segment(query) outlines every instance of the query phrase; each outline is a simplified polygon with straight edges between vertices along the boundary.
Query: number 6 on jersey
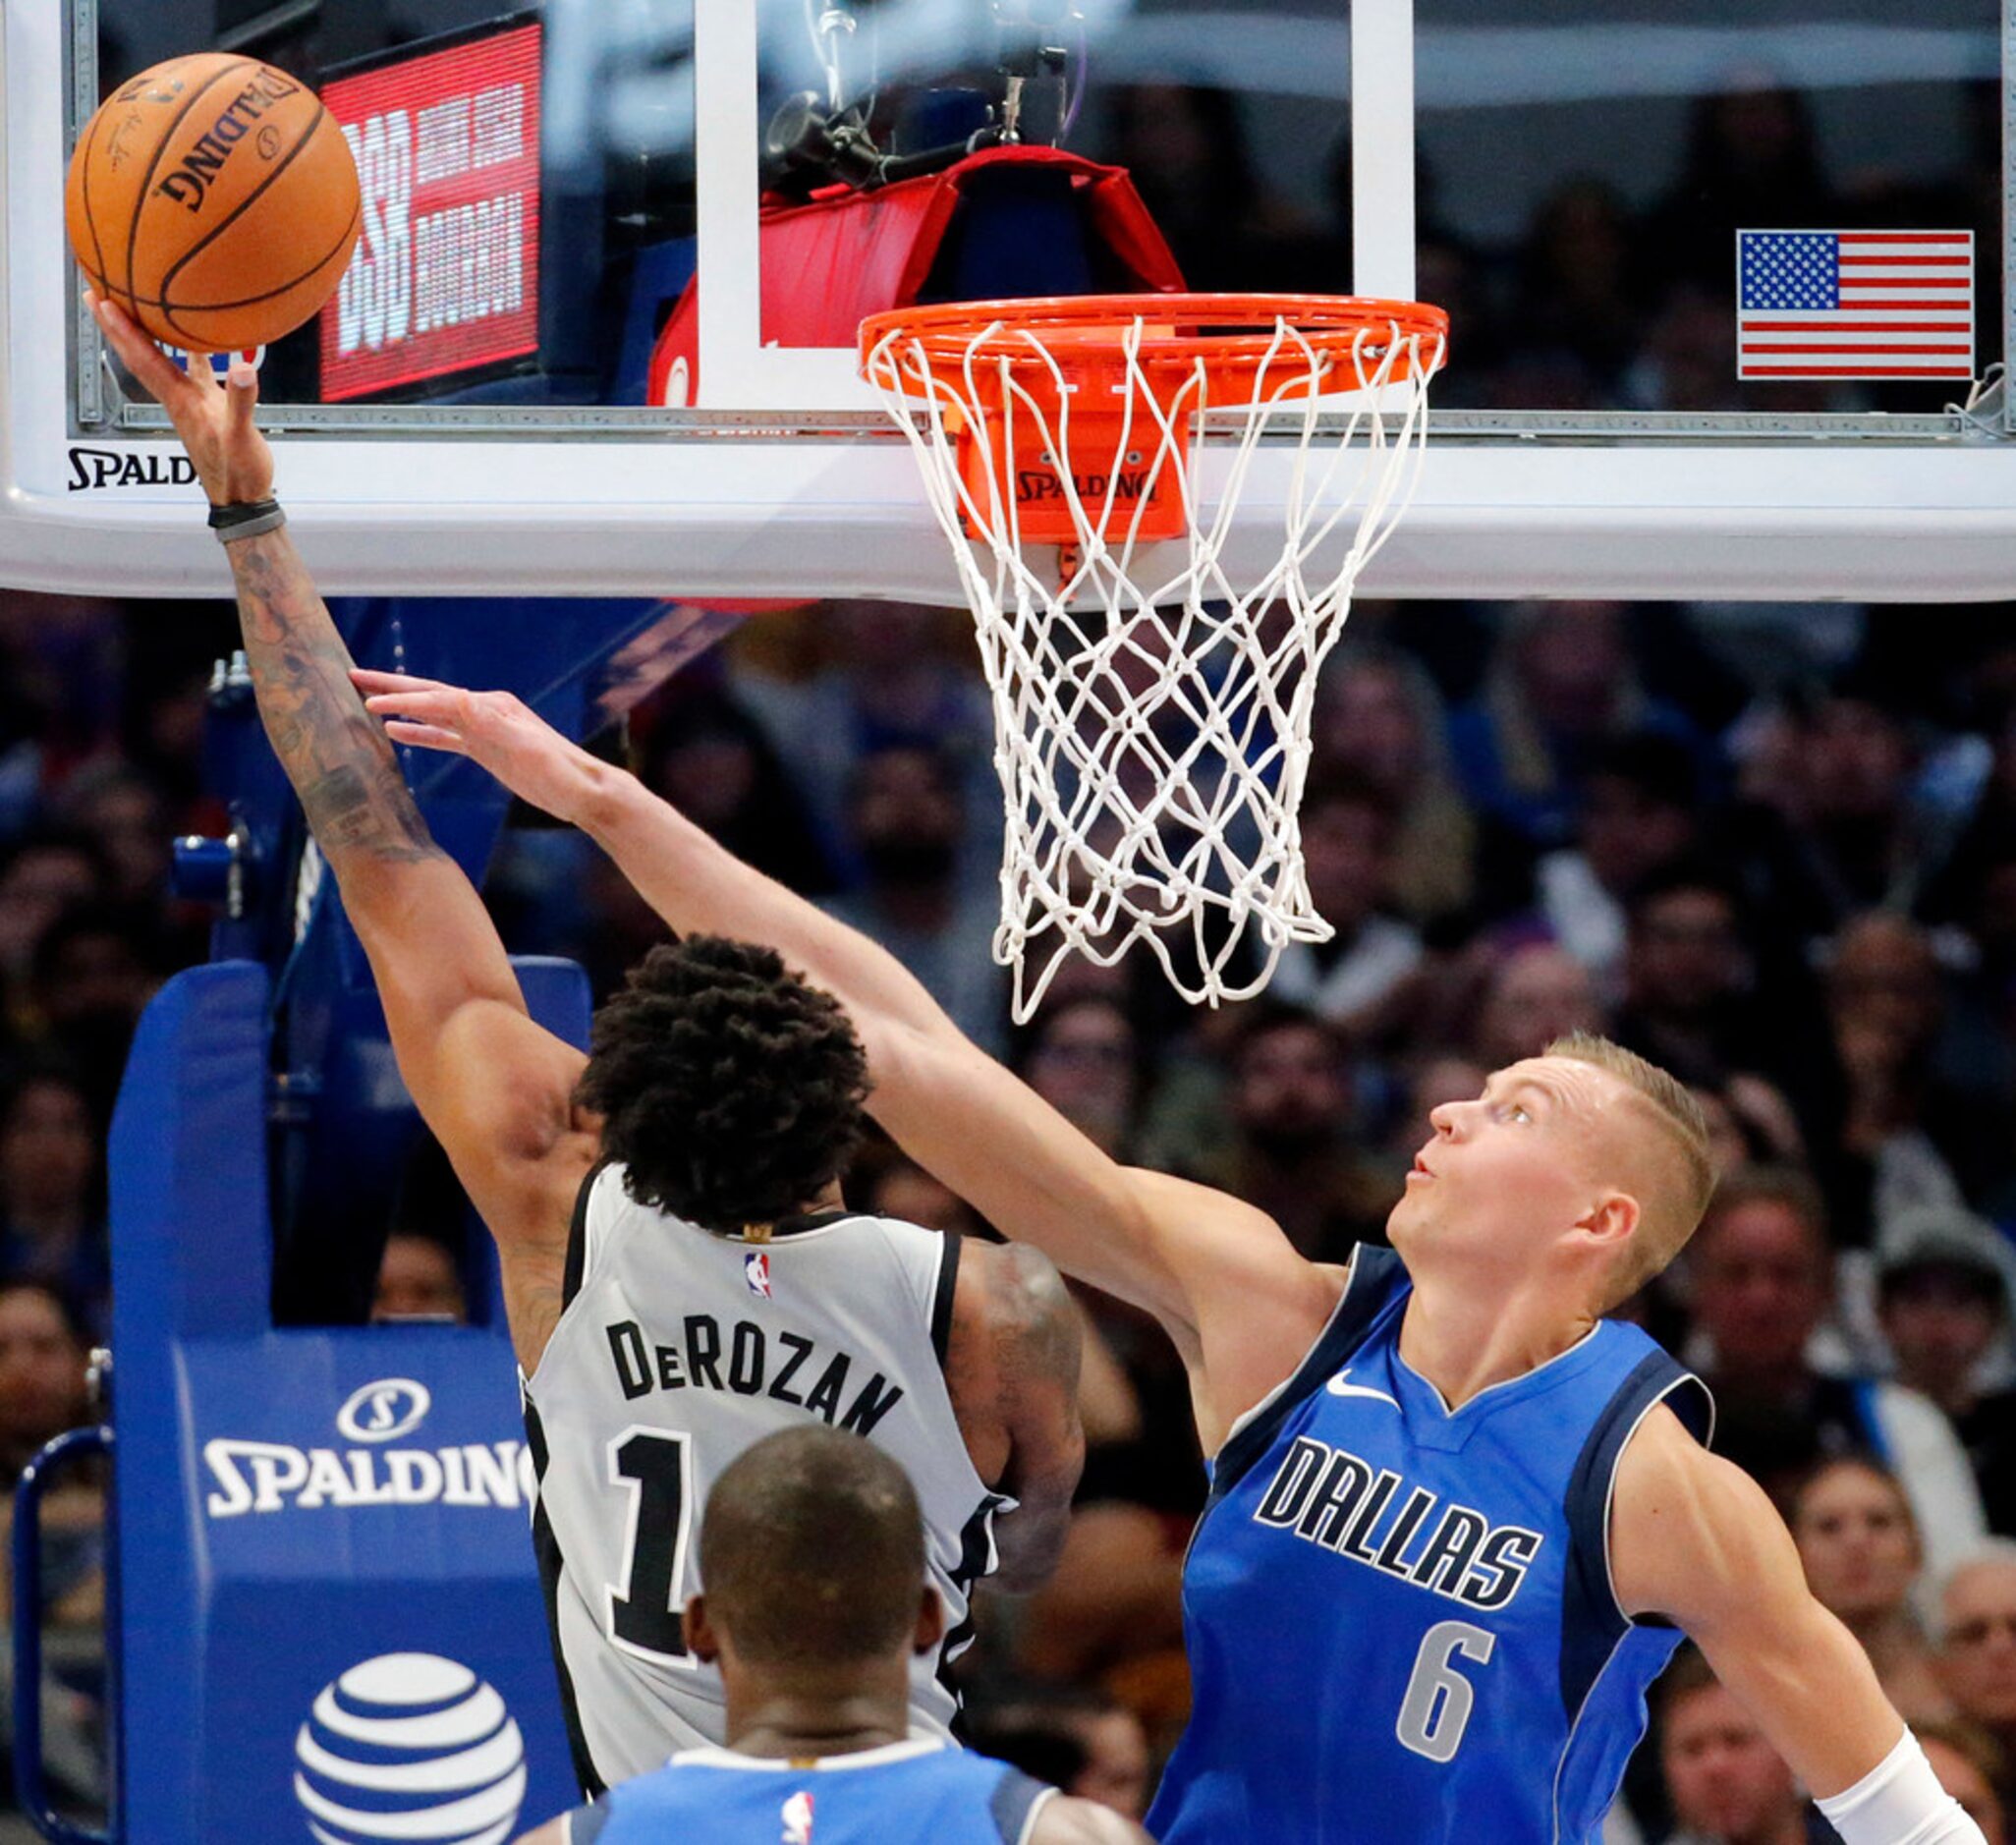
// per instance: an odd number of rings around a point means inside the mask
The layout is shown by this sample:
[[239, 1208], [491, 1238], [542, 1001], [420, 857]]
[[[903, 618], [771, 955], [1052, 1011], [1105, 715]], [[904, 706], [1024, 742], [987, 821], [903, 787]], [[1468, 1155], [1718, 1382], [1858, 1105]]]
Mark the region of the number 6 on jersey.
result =
[[1395, 1726], [1398, 1739], [1408, 1750], [1436, 1762], [1447, 1762], [1458, 1753], [1473, 1707], [1475, 1694], [1471, 1682], [1453, 1668], [1450, 1660], [1459, 1655], [1483, 1665], [1490, 1659], [1496, 1639], [1489, 1631], [1453, 1619], [1431, 1626], [1423, 1640]]

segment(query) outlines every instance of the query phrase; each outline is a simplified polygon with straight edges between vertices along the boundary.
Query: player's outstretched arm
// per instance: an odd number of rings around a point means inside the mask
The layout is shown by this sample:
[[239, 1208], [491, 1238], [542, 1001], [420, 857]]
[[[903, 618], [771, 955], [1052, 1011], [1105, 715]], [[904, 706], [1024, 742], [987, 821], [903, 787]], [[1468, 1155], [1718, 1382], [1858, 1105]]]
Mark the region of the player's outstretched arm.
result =
[[1336, 1286], [1304, 1263], [1266, 1215], [1217, 1192], [1121, 1168], [1011, 1074], [969, 1042], [912, 975], [888, 952], [738, 860], [633, 777], [567, 742], [508, 693], [480, 693], [396, 675], [360, 672], [355, 681], [395, 741], [470, 755], [523, 799], [589, 833], [671, 927], [766, 942], [846, 1007], [868, 1051], [874, 1087], [868, 1106], [903, 1148], [1006, 1234], [1043, 1250], [1063, 1271], [1152, 1312], [1205, 1379], [1206, 1423], [1227, 1423], [1285, 1375], [1329, 1310]]
[[[594, 1156], [594, 1137], [575, 1122], [570, 1099], [583, 1055], [532, 1022], [503, 945], [474, 885], [432, 839], [382, 734], [352, 686], [349, 653], [287, 532], [282, 529], [228, 542], [249, 664], [266, 733], [297, 794], [371, 963], [399, 1065], [418, 1105], [498, 1241], [514, 1337], [530, 1370], [557, 1314], [572, 1195]], [[113, 306], [93, 304], [105, 336], [132, 372], [167, 409], [213, 504], [257, 503], [272, 493], [272, 456], [254, 421], [256, 383], [251, 367], [237, 366], [221, 391], [204, 363], [183, 373]]]
[[1984, 1845], [1979, 1828], [1941, 1789], [1854, 1637], [1811, 1594], [1792, 1537], [1763, 1489], [1738, 1468], [1701, 1448], [1668, 1410], [1654, 1410], [1620, 1459], [1611, 1519], [1612, 1575], [1620, 1604], [1632, 1614], [1660, 1614], [1677, 1622], [1698, 1644], [1719, 1679], [1747, 1707], [1848, 1845]]

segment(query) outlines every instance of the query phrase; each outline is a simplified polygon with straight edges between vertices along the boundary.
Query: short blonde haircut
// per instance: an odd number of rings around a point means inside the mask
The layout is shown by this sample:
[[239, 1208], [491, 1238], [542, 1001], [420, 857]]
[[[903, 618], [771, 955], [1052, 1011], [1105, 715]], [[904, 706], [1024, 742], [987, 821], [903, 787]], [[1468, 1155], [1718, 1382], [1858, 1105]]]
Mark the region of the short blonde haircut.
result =
[[1642, 1102], [1640, 1113], [1656, 1131], [1657, 1181], [1642, 1199], [1639, 1224], [1611, 1271], [1597, 1311], [1607, 1313], [1671, 1263], [1697, 1229], [1714, 1189], [1715, 1175], [1707, 1118], [1696, 1096], [1672, 1075], [1634, 1052], [1606, 1038], [1578, 1031], [1550, 1041], [1541, 1054], [1594, 1065], [1623, 1082]]

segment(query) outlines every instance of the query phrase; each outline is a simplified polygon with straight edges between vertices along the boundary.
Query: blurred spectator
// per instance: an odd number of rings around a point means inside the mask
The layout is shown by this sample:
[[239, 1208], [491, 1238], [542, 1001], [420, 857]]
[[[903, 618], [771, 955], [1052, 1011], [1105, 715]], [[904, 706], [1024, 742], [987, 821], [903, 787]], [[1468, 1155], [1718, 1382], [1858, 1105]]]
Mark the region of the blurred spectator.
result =
[[1129, 1159], [1144, 1101], [1145, 1056], [1137, 1032], [1124, 1009], [1111, 999], [1091, 995], [1045, 1005], [1025, 1032], [1012, 1063], [1017, 1075], [1106, 1153]]
[[985, 1229], [971, 1206], [931, 1175], [889, 1147], [886, 1156], [875, 1161], [862, 1191], [862, 1207], [869, 1213], [888, 1216], [932, 1229], [963, 1234], [982, 1233]]
[[1249, 291], [1258, 288], [1305, 288], [1344, 284], [1347, 265], [1342, 248], [1327, 250], [1267, 187], [1253, 159], [1236, 93], [1218, 85], [1164, 83], [1118, 86], [1107, 94], [1106, 157], [1131, 172], [1135, 186], [1192, 289]]
[[1638, 683], [1626, 642], [1623, 606], [1613, 602], [1566, 601], [1517, 605], [1508, 617], [1480, 697], [1450, 716], [1449, 736], [1456, 772], [1471, 801], [1539, 851], [1565, 844], [1586, 777], [1601, 746], [1631, 730], [1648, 727], [1687, 735], [1684, 718], [1650, 701]]
[[35, 948], [45, 932], [67, 907], [88, 903], [105, 895], [109, 874], [94, 841], [81, 832], [38, 827], [0, 849], [0, 1001], [4, 1001], [4, 1014], [0, 1014], [0, 1040], [10, 1029], [19, 1032], [29, 1027], [28, 986]]
[[1947, 1074], [1938, 1055], [1946, 1003], [1932, 941], [1922, 927], [1899, 916], [1876, 913], [1856, 918], [1835, 936], [1825, 971], [1824, 991], [1833, 1048], [1845, 1083], [1844, 1117], [1832, 1154], [1832, 1200], [1838, 1216], [1851, 1211], [1857, 1221], [1840, 1226], [1843, 1242], [1867, 1243], [1890, 1216], [1921, 1206], [1954, 1206], [1990, 1189], [1995, 1173], [2006, 1168], [2008, 1098], [1987, 1059], [1972, 1059], [1964, 1077]]
[[1879, 703], [1873, 690], [1838, 690], [1794, 712], [1781, 780], [1768, 792], [1788, 829], [1782, 849], [1788, 858], [1775, 890], [1806, 934], [1826, 932], [1862, 909], [1909, 910], [1922, 888], [1928, 867], [1921, 857], [1932, 836], [1916, 824], [1910, 798], [1915, 747], [1901, 714]]
[[1659, 1756], [1667, 1797], [1677, 1824], [1668, 1845], [1804, 1845], [1835, 1836], [1807, 1805], [1790, 1769], [1735, 1696], [1721, 1685], [1699, 1652], [1688, 1647], [1679, 1652], [1655, 1688]]
[[1138, 1822], [1145, 1817], [1151, 1788], [1152, 1760], [1142, 1720], [1131, 1708], [1099, 1691], [1044, 1687], [1021, 1701], [988, 1704], [972, 1711], [971, 1746], [1079, 1798], [1091, 1800]]
[[38, 1450], [57, 1435], [89, 1421], [85, 1370], [88, 1339], [75, 1308], [57, 1290], [38, 1282], [0, 1282], [0, 1483], [11, 1487]]
[[1628, 901], [1623, 998], [1615, 1026], [1620, 1039], [1686, 1082], [1716, 1086], [1733, 1071], [1761, 1069], [1767, 1052], [1754, 997], [1753, 965], [1733, 893], [1713, 870], [1697, 863], [1674, 866], [1642, 883]]
[[2006, 1368], [2009, 1321], [2006, 1243], [1991, 1226], [1963, 1213], [1934, 1209], [1905, 1216], [1890, 1226], [1878, 1258], [1877, 1310], [1881, 1330], [1894, 1358], [1897, 1380], [1936, 1403], [1952, 1422], [1973, 1466], [1990, 1531], [2016, 1535], [2016, 1393], [2004, 1375], [2001, 1389], [1986, 1388], [1984, 1373], [1999, 1342]]
[[108, 1120], [135, 1025], [157, 980], [149, 962], [150, 941], [147, 917], [121, 906], [71, 905], [40, 934], [31, 959], [28, 999], [33, 1030], [77, 1070], [99, 1120]]
[[[1745, 410], [1747, 397], [1735, 374], [1735, 305], [1732, 279], [1709, 287], [1689, 283], [1674, 287], [1661, 299], [1640, 350], [1626, 372], [1624, 394], [1630, 408], [1702, 415]], [[1733, 270], [1733, 239], [1729, 239], [1726, 260]]]
[[1622, 737], [1598, 750], [1592, 761], [1576, 820], [1574, 846], [1542, 856], [1535, 869], [1536, 907], [1555, 939], [1594, 975], [1601, 991], [1613, 1001], [1621, 995], [1626, 934], [1625, 901], [1649, 879], [1673, 867], [1696, 848], [1700, 833], [1701, 790], [1693, 752], [1674, 738], [1651, 733]]
[[1521, 346], [1570, 352], [1608, 394], [1642, 338], [1642, 309], [1632, 272], [1633, 236], [1626, 205], [1614, 189], [1601, 180], [1577, 177], [1560, 186], [1538, 205], [1519, 255], [1517, 333]]
[[893, 744], [864, 755], [854, 776], [848, 811], [850, 841], [866, 875], [858, 891], [827, 900], [828, 911], [892, 951], [975, 1042], [998, 1055], [1005, 1043], [1005, 987], [990, 948], [998, 917], [997, 897], [962, 882], [959, 863], [969, 824], [957, 777], [947, 759], [927, 749]]
[[73, 1077], [55, 1066], [31, 1072], [0, 1095], [0, 1279], [47, 1283], [81, 1306], [95, 1329], [104, 1331], [109, 1312], [110, 1269], [100, 1197], [101, 1150], [89, 1096]]
[[1741, 226], [1823, 226], [1837, 221], [1839, 204], [1825, 174], [1807, 97], [1766, 71], [1748, 69], [1730, 73], [1718, 92], [1698, 96], [1692, 108], [1684, 160], [1673, 184], [1652, 213], [1637, 247], [1656, 282], [1690, 281], [1727, 290], [1734, 285], [1734, 231]]
[[1590, 974], [1582, 963], [1558, 947], [1540, 942], [1513, 950], [1496, 965], [1477, 1016], [1473, 1048], [1476, 1062], [1488, 1072], [1539, 1054], [1553, 1038], [1579, 1031], [1600, 1034], [1607, 1024]]
[[1784, 1094], [1763, 1078], [1752, 1075], [1734, 1075], [1718, 1085], [1695, 1084], [1690, 1087], [1708, 1119], [1715, 1164], [1720, 1173], [1753, 1163], [1806, 1165], [1805, 1148], [1797, 1118]]
[[400, 1320], [429, 1320], [462, 1323], [467, 1317], [465, 1295], [455, 1254], [446, 1244], [428, 1235], [395, 1231], [387, 1239], [377, 1280], [370, 1318], [377, 1323]]
[[1401, 1189], [1400, 1174], [1363, 1153], [1354, 1139], [1355, 1111], [1351, 1061], [1343, 1041], [1319, 1018], [1282, 1003], [1260, 1000], [1244, 1012], [1230, 1056], [1231, 1085], [1225, 1104], [1235, 1136], [1220, 1165], [1199, 1175], [1272, 1214], [1298, 1250], [1316, 1260], [1343, 1260], [1358, 1240], [1383, 1241], [1386, 1216]]
[[1996, 1790], [2005, 1777], [2003, 1753], [1987, 1733], [1961, 1720], [1913, 1724], [1914, 1731], [1942, 1789], [1955, 1799], [1982, 1831], [1987, 1845], [2007, 1845], [2005, 1807]]
[[140, 904], [159, 900], [165, 891], [171, 853], [171, 823], [158, 789], [136, 771], [114, 760], [82, 770], [66, 785], [59, 810], [63, 820], [93, 841], [109, 872], [107, 894], [122, 904]]
[[1301, 831], [1311, 902], [1335, 932], [1327, 943], [1290, 943], [1283, 951], [1269, 989], [1275, 998], [1311, 1010], [1356, 1043], [1380, 1042], [1404, 1019], [1425, 955], [1421, 938], [1410, 924], [1388, 913], [1394, 822], [1384, 799], [1369, 785], [1339, 780], [1310, 789], [1302, 809]]
[[1932, 1402], [1901, 1385], [1868, 1378], [1826, 1375], [1814, 1366], [1809, 1350], [1833, 1305], [1832, 1264], [1821, 1196], [1809, 1177], [1788, 1168], [1747, 1168], [1724, 1176], [1687, 1254], [1699, 1369], [1717, 1398], [1716, 1449], [1777, 1494], [1824, 1458], [1853, 1453], [1879, 1456], [1893, 1469], [1910, 1501], [1934, 1578], [1974, 1545], [1986, 1531], [1979, 1493], [1953, 1428]]
[[[41, 1694], [45, 1766], [59, 1797], [86, 1807], [102, 1807], [104, 1751], [97, 1701], [104, 1680], [101, 1630], [104, 1614], [104, 1486], [99, 1469], [72, 1466], [48, 1488], [41, 1505], [41, 1619], [49, 1668]], [[12, 1488], [28, 1462], [53, 1437], [92, 1421], [86, 1383], [86, 1334], [73, 1307], [61, 1294], [39, 1283], [0, 1284], [0, 1482]], [[12, 1697], [0, 1703], [0, 1732], [12, 1737]], [[6, 1609], [11, 1612], [15, 1587], [10, 1571], [0, 1573]], [[0, 1532], [12, 1525], [11, 1491], [0, 1511]]]
[[[758, 723], [727, 693], [707, 689], [674, 694], [655, 703], [638, 768], [639, 778], [744, 862], [803, 894], [819, 894], [833, 888], [833, 870], [807, 815], [793, 780]], [[640, 728], [644, 712], [633, 715], [633, 730]]]
[[1347, 640], [1327, 662], [1317, 685], [1313, 722], [1313, 785], [1328, 777], [1353, 777], [1382, 797], [1392, 821], [1388, 890], [1403, 916], [1422, 925], [1466, 910], [1472, 899], [1477, 827], [1452, 779], [1440, 694], [1420, 662], [1393, 648]]
[[1951, 1703], [1941, 1685], [1912, 1599], [1924, 1562], [1920, 1535], [1909, 1504], [1894, 1475], [1874, 1460], [1853, 1455], [1823, 1463], [1793, 1491], [1787, 1517], [1814, 1595], [1851, 1630], [1869, 1657], [1888, 1698], [1909, 1722], [1951, 1715]]
[[1939, 1670], [1960, 1716], [1988, 1734], [2002, 1754], [2003, 1773], [1996, 1790], [2006, 1808], [2011, 1802], [2012, 1748], [2016, 1748], [2016, 1540], [1998, 1537], [1967, 1553], [1946, 1575], [1939, 1598]]
[[987, 693], [972, 669], [970, 638], [959, 655], [942, 643], [950, 630], [943, 611], [882, 600], [825, 604], [812, 612], [823, 659], [809, 679], [797, 681], [747, 669], [735, 671], [732, 683], [737, 701], [757, 719], [804, 802], [831, 858], [843, 857], [849, 833], [847, 814], [867, 755], [898, 746], [929, 752], [949, 764], [954, 784], [973, 802], [995, 785], [992, 771], [993, 718]]

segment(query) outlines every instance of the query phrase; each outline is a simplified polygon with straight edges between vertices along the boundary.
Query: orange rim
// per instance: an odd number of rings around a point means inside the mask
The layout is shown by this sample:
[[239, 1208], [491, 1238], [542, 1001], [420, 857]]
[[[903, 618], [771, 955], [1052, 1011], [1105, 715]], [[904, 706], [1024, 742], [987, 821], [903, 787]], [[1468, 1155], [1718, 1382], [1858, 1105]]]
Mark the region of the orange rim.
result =
[[[1068, 374], [1077, 366], [1110, 370], [1137, 321], [1143, 328], [1136, 360], [1145, 369], [1191, 368], [1201, 361], [1212, 375], [1245, 375], [1256, 370], [1271, 356], [1279, 361], [1278, 328], [1284, 322], [1320, 355], [1359, 355], [1362, 362], [1383, 362], [1387, 343], [1396, 330], [1403, 348], [1415, 339], [1439, 344], [1447, 340], [1448, 318], [1442, 309], [1414, 302], [1290, 294], [1137, 294], [944, 304], [879, 311], [860, 323], [860, 353], [865, 368], [877, 348], [894, 335], [906, 338], [935, 366], [977, 360], [1044, 368], [1052, 361]], [[1388, 378], [1397, 383], [1414, 368], [1397, 357]]]

